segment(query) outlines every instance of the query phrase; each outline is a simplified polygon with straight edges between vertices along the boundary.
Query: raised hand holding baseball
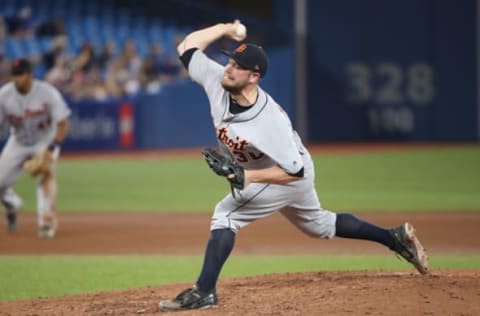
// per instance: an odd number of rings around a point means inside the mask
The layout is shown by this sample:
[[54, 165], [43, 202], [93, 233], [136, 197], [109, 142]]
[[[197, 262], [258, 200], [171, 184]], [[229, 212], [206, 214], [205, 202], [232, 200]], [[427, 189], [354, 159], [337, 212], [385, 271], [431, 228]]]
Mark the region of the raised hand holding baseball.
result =
[[231, 38], [237, 41], [242, 41], [246, 38], [247, 34], [247, 30], [245, 25], [240, 22], [239, 20], [235, 20], [231, 25], [231, 27], [232, 27], [230, 31], [227, 35]]
[[246, 37], [246, 28], [243, 24], [239, 23], [236, 27], [235, 34], [240, 37]]

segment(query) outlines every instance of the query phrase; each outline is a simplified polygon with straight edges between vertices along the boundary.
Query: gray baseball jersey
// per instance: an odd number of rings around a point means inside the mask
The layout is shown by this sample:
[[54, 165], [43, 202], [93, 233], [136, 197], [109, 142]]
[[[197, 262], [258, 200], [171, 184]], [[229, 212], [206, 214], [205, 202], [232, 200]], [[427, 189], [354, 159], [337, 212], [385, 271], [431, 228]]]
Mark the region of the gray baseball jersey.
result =
[[33, 80], [31, 91], [25, 95], [20, 94], [16, 89], [13, 82], [8, 83], [0, 89], [0, 125], [7, 121], [11, 124], [11, 133], [20, 144], [27, 145], [32, 145], [41, 141], [46, 138], [50, 140], [55, 132], [57, 123], [70, 115], [70, 111], [57, 89], [44, 81]]
[[195, 50], [188, 66], [189, 74], [193, 80], [203, 86], [209, 99], [211, 114], [219, 142], [225, 145], [237, 162], [246, 169], [260, 169], [277, 165], [290, 174], [295, 174], [304, 168], [304, 177], [285, 185], [279, 185], [263, 183], [251, 183], [235, 197], [230, 194], [217, 204], [212, 220], [211, 229], [229, 228], [236, 232], [253, 221], [279, 211], [302, 231], [312, 236], [328, 238], [334, 237], [336, 214], [322, 209], [314, 187], [314, 169], [311, 157], [293, 128], [288, 116], [272, 97], [259, 87], [257, 100], [253, 106], [246, 111], [236, 114], [229, 113], [230, 97], [229, 92], [222, 87], [221, 82], [225, 68], [209, 58], [200, 50]]
[[31, 91], [25, 95], [19, 93], [12, 82], [5, 84], [0, 90], [0, 125], [4, 125], [8, 121], [11, 127], [9, 139], [3, 149], [0, 158], [0, 193], [5, 190], [17, 179], [21, 172], [21, 168], [23, 161], [41, 151], [46, 149], [53, 140], [57, 127], [57, 123], [67, 118], [70, 114], [70, 110], [67, 106], [63, 98], [56, 88], [45, 82], [33, 79]]

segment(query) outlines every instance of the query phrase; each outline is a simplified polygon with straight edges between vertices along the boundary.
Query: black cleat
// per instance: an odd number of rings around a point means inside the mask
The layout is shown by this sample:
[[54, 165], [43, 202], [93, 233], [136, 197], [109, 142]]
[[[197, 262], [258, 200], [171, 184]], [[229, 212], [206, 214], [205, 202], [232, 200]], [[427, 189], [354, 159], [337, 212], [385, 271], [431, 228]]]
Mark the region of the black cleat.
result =
[[7, 216], [7, 226], [8, 232], [13, 232], [16, 230], [17, 224], [17, 213], [15, 212], [11, 212], [13, 213], [7, 213], [6, 218]]
[[409, 262], [422, 274], [428, 273], [428, 258], [424, 248], [418, 239], [415, 234], [415, 230], [410, 223], [405, 223], [400, 226], [389, 230], [390, 234], [395, 238], [395, 244], [392, 250]]
[[196, 309], [206, 309], [212, 307], [217, 306], [218, 301], [215, 289], [207, 293], [203, 293], [199, 291], [196, 285], [183, 291], [174, 298], [169, 300], [160, 301], [159, 305], [158, 305], [161, 310], [168, 311], [174, 311]]

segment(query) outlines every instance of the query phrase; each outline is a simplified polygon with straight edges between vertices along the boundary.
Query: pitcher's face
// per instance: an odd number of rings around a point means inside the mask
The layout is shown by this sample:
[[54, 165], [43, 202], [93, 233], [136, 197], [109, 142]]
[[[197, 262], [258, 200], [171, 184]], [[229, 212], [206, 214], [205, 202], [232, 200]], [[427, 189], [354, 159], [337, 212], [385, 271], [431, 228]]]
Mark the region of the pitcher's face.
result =
[[237, 63], [232, 59], [230, 59], [228, 64], [225, 66], [224, 75], [221, 83], [224, 89], [232, 93], [237, 93], [241, 91], [250, 84], [256, 84], [259, 79], [259, 74], [243, 67]]

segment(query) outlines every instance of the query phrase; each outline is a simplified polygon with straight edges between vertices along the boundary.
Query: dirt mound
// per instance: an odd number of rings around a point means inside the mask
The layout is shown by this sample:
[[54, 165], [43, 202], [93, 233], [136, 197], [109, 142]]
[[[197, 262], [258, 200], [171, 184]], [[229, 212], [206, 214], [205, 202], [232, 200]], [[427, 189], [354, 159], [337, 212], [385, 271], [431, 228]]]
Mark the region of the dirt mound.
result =
[[[163, 313], [156, 310], [159, 300], [170, 298], [192, 284], [180, 284], [102, 293], [6, 302], [0, 302], [0, 315], [243, 315], [467, 315], [480, 315], [480, 271], [438, 270], [425, 277], [411, 271], [408, 272], [375, 271], [298, 273], [269, 275], [244, 278], [221, 279], [218, 286], [220, 306], [211, 310], [174, 313]], [[208, 214], [91, 214], [62, 214], [60, 232], [54, 240], [41, 240], [36, 237], [36, 220], [34, 214], [21, 214], [18, 232], [11, 235], [0, 229], [0, 254], [203, 254], [210, 218]], [[385, 248], [375, 243], [338, 238], [328, 241], [309, 238], [298, 231], [283, 218], [277, 214], [245, 228], [239, 235], [234, 254], [363, 254], [390, 254]], [[381, 225], [392, 226], [407, 220], [414, 224], [422, 241], [431, 255], [440, 254], [477, 254], [480, 247], [480, 212], [428, 213], [363, 213], [362, 217]], [[181, 225], [182, 233], [177, 231]]]
[[0, 315], [148, 315], [152, 314], [175, 315], [364, 315], [480, 315], [480, 271], [439, 270], [425, 276], [410, 272], [370, 271], [344, 272], [318, 272], [279, 274], [242, 278], [225, 279], [220, 282], [218, 288], [219, 306], [209, 310], [172, 313], [158, 311], [157, 306], [159, 300], [171, 297], [189, 284], [181, 284], [93, 294], [0, 303]]

